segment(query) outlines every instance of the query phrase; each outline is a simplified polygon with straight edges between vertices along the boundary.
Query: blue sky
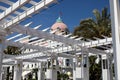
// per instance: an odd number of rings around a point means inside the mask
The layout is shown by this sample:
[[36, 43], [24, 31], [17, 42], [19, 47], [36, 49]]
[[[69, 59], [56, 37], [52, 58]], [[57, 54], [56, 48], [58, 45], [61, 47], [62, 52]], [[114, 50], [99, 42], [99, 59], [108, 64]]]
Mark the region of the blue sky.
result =
[[43, 11], [38, 14], [35, 15], [31, 18], [26, 19], [22, 24], [32, 21], [33, 21], [33, 24], [30, 26], [35, 26], [39, 24], [42, 24], [41, 30], [42, 29], [49, 27], [55, 22], [59, 15], [59, 13], [62, 13], [62, 18], [63, 22], [67, 25], [70, 31], [72, 32], [75, 26], [76, 27], [78, 24], [79, 26], [80, 21], [84, 19], [89, 17], [93, 17], [93, 12], [92, 14], [93, 9], [97, 9], [101, 11], [104, 7], [108, 7], [108, 11], [109, 9], [109, 0], [64, 0], [58, 4], [47, 9]]
[[[92, 11], [95, 9], [97, 9], [101, 11], [104, 7], [107, 7], [109, 11], [109, 0], [56, 0], [59, 1], [63, 1], [59, 3], [42, 11], [38, 11], [40, 12], [37, 14], [32, 15], [32, 17], [31, 18], [27, 18], [19, 24], [22, 24], [23, 25], [32, 21], [33, 23], [34, 24], [30, 25], [30, 27], [34, 27], [40, 24], [43, 26], [39, 29], [41, 30], [52, 26], [55, 22], [58, 17], [59, 17], [60, 13], [62, 13], [62, 16], [61, 17], [63, 21], [68, 27], [68, 30], [69, 28], [70, 32], [73, 32], [74, 28], [79, 25], [80, 21], [87, 18], [92, 17], [93, 17], [93, 15]], [[10, 6], [3, 4], [5, 3], [0, 3], [0, 5], [8, 7]], [[19, 33], [16, 33], [12, 34], [6, 37], [8, 37], [8, 38], [16, 34], [17, 34]], [[15, 2], [18, 0], [9, 0]], [[34, 1], [38, 2], [41, 0], [35, 0]], [[27, 5], [29, 4], [25, 5], [27, 7], [32, 5]], [[19, 38], [24, 36], [26, 36], [24, 35], [22, 36], [19, 37]], [[18, 39], [18, 38], [13, 39], [15, 40]], [[20, 11], [22, 10], [17, 10]]]

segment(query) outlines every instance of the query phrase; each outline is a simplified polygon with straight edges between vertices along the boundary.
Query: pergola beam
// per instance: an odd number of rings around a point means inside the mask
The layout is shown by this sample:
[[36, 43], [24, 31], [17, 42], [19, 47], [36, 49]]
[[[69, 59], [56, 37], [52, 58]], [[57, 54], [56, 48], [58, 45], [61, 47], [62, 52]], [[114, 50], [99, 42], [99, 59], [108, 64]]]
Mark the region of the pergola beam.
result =
[[35, 30], [31, 28], [25, 27], [27, 28], [25, 28], [20, 25], [11, 26], [13, 27], [11, 30], [11, 32], [16, 32], [28, 35], [35, 36], [40, 38], [44, 38], [50, 40], [61, 42], [69, 45], [69, 44], [72, 45], [78, 44], [78, 41], [77, 41], [73, 39], [66, 38], [62, 36], [58, 36], [58, 35], [47, 33], [39, 30]]
[[[7, 8], [8, 7], [0, 6], [0, 9], [5, 11]], [[15, 11], [14, 14], [20, 15], [21, 13], [17, 11]]]
[[62, 53], [58, 53], [57, 56], [59, 57], [70, 58], [76, 58], [76, 56], [74, 55]]
[[24, 47], [28, 49], [33, 49], [38, 50], [42, 52], [43, 51], [50, 50], [50, 48], [48, 48], [36, 45], [27, 44], [18, 42], [6, 41], [5, 40], [5, 45], [7, 45], [19, 47]]
[[[9, 0], [0, 0], [2, 2], [11, 6], [15, 3]], [[21, 9], [26, 10], [28, 9], [28, 7], [22, 6]]]
[[82, 43], [81, 42], [80, 40], [77, 40], [64, 37], [60, 35], [50, 34], [39, 30], [35, 30], [30, 28], [25, 28], [20, 25], [15, 25], [14, 28], [11, 29], [11, 31], [20, 33], [29, 35], [39, 37], [37, 38], [42, 38], [46, 39], [60, 42], [70, 45], [74, 45], [80, 43], [79, 45], [84, 46], [89, 46], [93, 47], [97, 45], [100, 46], [98, 45], [102, 45], [106, 43], [106, 44], [110, 44], [112, 42], [112, 38], [107, 38], [94, 41]]
[[29, 2], [29, 3], [33, 5], [37, 5], [37, 2], [36, 2], [32, 0]]
[[105, 54], [110, 55], [110, 54], [104, 51], [98, 49], [92, 48], [88, 48], [88, 52], [95, 54], [99, 54], [100, 55]]
[[[18, 34], [16, 35], [11, 37], [6, 40], [11, 40], [15, 38], [23, 35], [24, 34]], [[27, 27], [31, 25], [33, 23], [31, 22], [28, 23], [23, 26], [26, 27]], [[35, 26], [35, 28], [36, 28], [36, 27]]]
[[47, 55], [42, 53], [42, 52], [37, 51], [35, 54], [34, 52], [30, 54], [26, 54], [14, 56], [10, 58], [4, 59], [3, 58], [3, 63], [10, 62], [17, 60], [32, 59], [36, 57], [38, 57], [47, 56]]
[[[64, 47], [62, 50], [62, 48], [50, 50], [47, 51], [47, 50], [43, 52], [35, 51], [28, 53], [26, 53], [15, 56], [14, 55], [6, 59], [4, 59], [4, 62], [14, 61], [16, 59], [39, 59], [37, 58], [42, 59], [45, 58], [43, 59], [50, 57], [52, 55], [57, 57], [61, 57], [72, 58], [77, 57], [75, 55], [67, 54], [66, 53], [66, 52], [70, 52], [74, 50], [73, 49], [69, 47], [70, 48]], [[100, 50], [93, 48], [95, 49], [91, 48], [88, 48], [87, 51], [88, 52], [95, 54], [97, 54], [101, 55], [106, 54], [110, 55], [108, 51], [107, 53], [106, 49], [105, 51]], [[80, 52], [81, 50], [82, 49], [78, 50], [78, 49], [74, 52]], [[86, 53], [86, 50], [85, 51]], [[51, 51], [53, 52], [50, 52]]]
[[[33, 6], [22, 13], [21, 14], [21, 15], [16, 16], [15, 19], [14, 19], [10, 21], [4, 25], [3, 24], [4, 28], [5, 28], [10, 26], [20, 21], [34, 13], [39, 10], [45, 9], [44, 8], [44, 6], [47, 6], [53, 3], [55, 3], [56, 0], [47, 0], [43, 1], [43, 0], [38, 3], [36, 4], [38, 5]], [[3, 16], [4, 16], [4, 14], [0, 14]]]
[[18, 1], [13, 4], [13, 5], [8, 8], [3, 12], [0, 14], [0, 21], [11, 14], [12, 13], [16, 10], [18, 9], [26, 3], [27, 3], [31, 0], [18, 0]]
[[[21, 41], [32, 36], [29, 35], [18, 39], [13, 42], [16, 42]], [[39, 25], [35, 27], [32, 29], [36, 29], [35, 30], [41, 27], [41, 25]], [[28, 39], [28, 41], [29, 41], [29, 40]]]
[[[24, 59], [23, 62], [31, 62], [35, 63], [38, 62], [47, 61], [47, 58], [43, 59]], [[24, 64], [25, 63], [23, 63], [23, 64]]]
[[5, 3], [9, 5], [13, 5], [14, 3], [14, 2], [7, 0], [0, 0], [0, 2], [1, 2]]

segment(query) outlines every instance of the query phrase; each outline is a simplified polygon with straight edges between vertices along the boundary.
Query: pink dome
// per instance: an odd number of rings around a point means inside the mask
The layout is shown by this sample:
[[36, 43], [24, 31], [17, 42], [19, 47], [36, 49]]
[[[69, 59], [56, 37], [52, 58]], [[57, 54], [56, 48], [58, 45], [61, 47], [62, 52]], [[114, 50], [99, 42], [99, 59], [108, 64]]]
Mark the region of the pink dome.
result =
[[60, 17], [55, 21], [57, 22], [53, 24], [51, 28], [52, 31], [58, 29], [60, 29], [60, 31], [65, 31], [67, 29], [67, 25], [63, 23], [61, 18]]
[[65, 31], [67, 29], [67, 25], [61, 22], [58, 23], [57, 21], [56, 23], [52, 25], [51, 30], [61, 29], [61, 31]]

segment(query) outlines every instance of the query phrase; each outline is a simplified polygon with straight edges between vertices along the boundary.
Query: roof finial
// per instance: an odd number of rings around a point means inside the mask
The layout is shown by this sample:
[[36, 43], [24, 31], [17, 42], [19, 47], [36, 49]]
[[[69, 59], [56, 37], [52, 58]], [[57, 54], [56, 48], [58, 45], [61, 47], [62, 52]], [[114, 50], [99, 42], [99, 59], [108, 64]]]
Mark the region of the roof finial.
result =
[[62, 17], [62, 13], [60, 11], [58, 19], [57, 18], [56, 22], [62, 22], [61, 15]]

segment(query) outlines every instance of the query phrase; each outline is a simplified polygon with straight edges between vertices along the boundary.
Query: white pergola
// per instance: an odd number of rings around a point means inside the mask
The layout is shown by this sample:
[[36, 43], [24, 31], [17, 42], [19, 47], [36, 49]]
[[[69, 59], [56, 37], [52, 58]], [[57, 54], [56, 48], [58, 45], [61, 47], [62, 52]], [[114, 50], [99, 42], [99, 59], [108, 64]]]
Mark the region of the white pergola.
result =
[[[118, 21], [119, 21], [118, 16], [118, 12], [116, 12], [120, 9], [117, 9], [118, 3], [117, 5], [118, 0], [110, 0], [111, 14], [112, 21], [113, 39], [111, 37], [109, 38], [104, 36], [104, 39], [94, 38], [97, 40], [92, 40], [88, 39], [88, 41], [84, 41], [83, 42], [82, 37], [78, 38], [75, 37], [77, 36], [72, 36], [71, 34], [65, 35], [60, 34], [56, 35], [54, 33], [58, 30], [51, 32], [46, 32], [50, 29], [48, 28], [47, 28], [43, 30], [39, 30], [39, 28], [43, 25], [39, 25], [33, 28], [28, 27], [33, 23], [31, 22], [25, 25], [18, 24], [27, 17], [33, 16], [31, 15], [37, 13], [40, 11], [44, 9], [49, 8], [49, 6], [53, 4], [56, 4], [60, 1], [54, 0], [40, 0], [40, 2], [36, 2], [33, 0], [19, 0], [15, 2], [14, 2], [7, 0], [1, 0], [0, 2], [10, 5], [9, 8], [8, 8], [4, 6], [0, 6], [0, 9], [4, 11], [0, 14], [0, 43], [1, 41], [0, 48], [0, 75], [2, 72], [2, 66], [6, 65], [25, 64], [20, 62], [40, 62], [45, 61], [49, 58], [54, 57], [63, 57], [75, 59], [79, 53], [82, 54], [82, 52], [86, 54], [93, 53], [93, 54], [111, 56], [111, 55], [112, 52], [115, 51], [114, 53], [116, 54], [114, 59], [116, 71], [116, 80], [119, 80], [120, 71], [119, 68], [120, 65], [117, 63], [119, 60], [118, 55], [119, 57], [118, 51], [119, 53], [119, 32], [117, 32], [119, 24]], [[30, 49], [30, 51], [24, 52], [22, 54], [18, 55], [7, 55], [3, 53], [4, 49], [9, 45], [19, 47], [25, 49]], [[18, 80], [22, 79], [17, 75], [22, 75], [18, 72], [15, 72], [16, 74], [14, 78], [14, 80]], [[21, 41], [27, 38], [31, 38], [28, 41], [28, 43], [22, 43]], [[5, 38], [8, 36], [16, 32], [19, 33], [9, 38]], [[23, 6], [26, 4], [30, 4], [33, 6], [31, 7], [27, 7]], [[49, 45], [46, 46], [42, 44], [45, 42], [49, 42]], [[105, 50], [100, 50], [94, 47], [99, 47], [104, 49]], [[76, 54], [67, 54], [67, 52], [73, 52]], [[21, 38], [18, 38], [19, 36], [23, 36], [21, 35], [28, 35]], [[23, 11], [24, 12], [19, 12], [18, 9], [22, 9]], [[105, 78], [102, 79], [105, 80], [109, 80], [111, 79]], [[108, 45], [111, 44], [112, 44], [113, 41], [113, 50], [112, 49], [112, 45]], [[11, 15], [13, 14], [17, 15], [15, 16]], [[13, 39], [17, 38], [19, 39], [15, 40]], [[87, 79], [88, 80], [89, 79], [89, 75]], [[16, 65], [16, 69], [18, 69], [17, 67]], [[0, 78], [2, 79], [2, 75]], [[105, 45], [107, 46], [102, 46]]]

